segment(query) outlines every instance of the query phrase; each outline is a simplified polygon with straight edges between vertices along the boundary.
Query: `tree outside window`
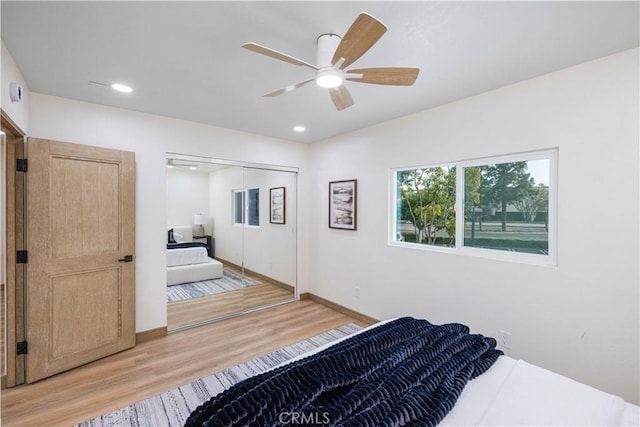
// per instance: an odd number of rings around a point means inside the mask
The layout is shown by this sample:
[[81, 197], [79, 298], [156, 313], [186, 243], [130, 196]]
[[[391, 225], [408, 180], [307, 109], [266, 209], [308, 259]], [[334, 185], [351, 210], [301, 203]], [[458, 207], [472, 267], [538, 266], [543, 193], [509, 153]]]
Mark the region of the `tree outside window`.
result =
[[399, 171], [397, 176], [398, 190], [400, 197], [399, 204], [398, 227], [403, 231], [399, 231], [405, 240], [429, 245], [446, 246], [452, 246], [455, 242], [455, 198], [456, 172], [455, 167], [443, 166]]
[[[542, 182], [536, 185], [536, 180], [529, 170], [529, 161], [519, 161], [485, 165], [465, 168], [465, 187], [475, 188], [479, 174], [480, 184], [477, 188], [477, 195], [470, 201], [465, 199], [465, 219], [464, 246], [508, 251], [545, 254], [548, 250], [548, 224], [547, 220], [548, 204], [548, 187]], [[536, 167], [539, 180], [548, 182], [548, 160], [544, 165], [537, 159]]]
[[[556, 209], [552, 207], [550, 194], [552, 182], [551, 168], [555, 166], [556, 150], [542, 152], [416, 168], [395, 170], [393, 176], [395, 188], [395, 210], [392, 242], [424, 247], [437, 247], [476, 253], [479, 249], [523, 254], [532, 255], [542, 255], [548, 258], [538, 261], [544, 264], [555, 263], [555, 247], [550, 248], [550, 219], [550, 212]], [[554, 257], [548, 257], [551, 249]], [[555, 223], [553, 227], [555, 244]], [[458, 218], [456, 209], [460, 210]]]

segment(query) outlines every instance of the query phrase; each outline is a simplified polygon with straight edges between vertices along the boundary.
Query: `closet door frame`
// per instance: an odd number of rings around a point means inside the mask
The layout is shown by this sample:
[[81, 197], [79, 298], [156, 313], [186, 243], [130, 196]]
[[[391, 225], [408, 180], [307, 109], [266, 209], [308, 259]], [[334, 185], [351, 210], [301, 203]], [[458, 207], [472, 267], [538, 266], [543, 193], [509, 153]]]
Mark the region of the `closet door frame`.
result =
[[[291, 219], [295, 224], [294, 251], [293, 295], [292, 298], [279, 301], [273, 303], [247, 309], [243, 307], [243, 310], [237, 313], [227, 314], [198, 322], [193, 324], [175, 327], [168, 330], [169, 333], [176, 332], [237, 316], [299, 300], [300, 298], [298, 283], [298, 254], [299, 246], [298, 241], [299, 237], [298, 232], [298, 205], [297, 201], [298, 191], [298, 180], [299, 168], [295, 167], [239, 161], [203, 156], [190, 155], [181, 153], [166, 152], [165, 158], [180, 161], [204, 163], [254, 169], [278, 172], [283, 172], [292, 173], [294, 178], [295, 192], [295, 202], [290, 205], [294, 207], [295, 214]], [[242, 262], [236, 267], [240, 267], [243, 275], [245, 270], [244, 263], [244, 252], [242, 258]], [[261, 224], [265, 221], [269, 223], [268, 218], [261, 219]], [[244, 231], [243, 229], [242, 244], [244, 247]], [[268, 194], [261, 196], [268, 200]]]

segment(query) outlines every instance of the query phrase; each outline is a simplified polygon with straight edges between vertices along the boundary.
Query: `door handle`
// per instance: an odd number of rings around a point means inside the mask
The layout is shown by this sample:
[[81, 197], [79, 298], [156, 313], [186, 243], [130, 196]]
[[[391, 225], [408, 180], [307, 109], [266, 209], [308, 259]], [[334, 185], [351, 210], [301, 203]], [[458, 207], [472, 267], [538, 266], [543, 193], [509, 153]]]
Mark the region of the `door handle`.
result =
[[124, 258], [120, 259], [117, 260], [120, 262], [126, 262], [124, 263], [132, 262], [133, 260], [133, 255], [125, 255]]

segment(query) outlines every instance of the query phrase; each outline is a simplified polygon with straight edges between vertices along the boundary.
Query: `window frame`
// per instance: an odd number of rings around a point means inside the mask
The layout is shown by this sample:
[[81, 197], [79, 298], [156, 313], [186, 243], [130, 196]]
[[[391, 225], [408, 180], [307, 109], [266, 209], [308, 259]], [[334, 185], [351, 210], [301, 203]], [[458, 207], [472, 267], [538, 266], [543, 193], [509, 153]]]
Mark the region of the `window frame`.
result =
[[[232, 216], [234, 225], [239, 226], [243, 226], [245, 223], [245, 201], [246, 195], [244, 189], [240, 189], [238, 190], [233, 190], [233, 204], [232, 202], [233, 209]], [[241, 208], [239, 213], [238, 211], [238, 196], [241, 196], [240, 202]], [[241, 222], [238, 221], [238, 212], [241, 216]]]
[[[557, 202], [558, 182], [558, 148], [549, 149], [449, 162], [442, 162], [409, 167], [391, 168], [390, 173], [390, 214], [388, 243], [391, 246], [478, 257], [497, 260], [547, 266], [557, 266], [557, 251], [558, 245], [557, 234], [558, 212]], [[534, 254], [468, 246], [464, 246], [464, 214], [458, 214], [464, 212], [465, 169], [469, 167], [485, 166], [503, 163], [543, 160], [549, 160], [548, 229], [548, 249], [547, 254]], [[455, 203], [456, 223], [455, 243], [454, 247], [447, 247], [401, 241], [396, 238], [398, 230], [398, 172], [409, 170], [438, 167], [456, 167], [456, 199]]]
[[[260, 192], [260, 187], [247, 187], [249, 188], [235, 189], [233, 191], [233, 201], [232, 205], [233, 209], [232, 216], [234, 225], [250, 228], [260, 228], [260, 200], [259, 196]], [[249, 202], [250, 198], [249, 195], [251, 191], [256, 191], [258, 195], [257, 206], [256, 205], [258, 225], [249, 224], [249, 217], [250, 219], [249, 211], [251, 203]], [[237, 195], [241, 193], [242, 217], [242, 222], [237, 222]]]

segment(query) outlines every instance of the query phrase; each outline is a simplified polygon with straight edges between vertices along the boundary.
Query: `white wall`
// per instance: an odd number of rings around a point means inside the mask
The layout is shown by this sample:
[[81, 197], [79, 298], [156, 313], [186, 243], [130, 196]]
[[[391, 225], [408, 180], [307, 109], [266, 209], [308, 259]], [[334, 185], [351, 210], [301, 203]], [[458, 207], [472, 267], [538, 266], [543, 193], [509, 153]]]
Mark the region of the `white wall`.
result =
[[[308, 151], [308, 145], [279, 140], [190, 122], [49, 96], [31, 92], [30, 136], [132, 151], [136, 153], [136, 331], [142, 331], [166, 326], [166, 298], [164, 286], [158, 284], [165, 284], [165, 252], [167, 213], [166, 178], [165, 155], [170, 152], [260, 163], [300, 167], [300, 191], [305, 192]], [[300, 289], [305, 291], [309, 260], [306, 251], [299, 251]], [[302, 224], [307, 212], [301, 210], [298, 237], [302, 242], [308, 240], [307, 227]]]
[[[167, 227], [180, 226], [192, 226], [194, 223], [194, 215], [200, 213], [209, 219], [209, 173], [205, 173], [174, 168], [172, 169], [167, 169]], [[211, 230], [209, 225], [205, 225], [205, 232], [210, 234]]]
[[[13, 58], [2, 41], [0, 60], [1, 77], [0, 94], [0, 101], [3, 110], [23, 132], [29, 133], [29, 117], [30, 91], [24, 79]], [[20, 102], [11, 102], [9, 94], [9, 87], [11, 82], [17, 82], [23, 87], [23, 100]]]
[[243, 188], [243, 168], [240, 166], [230, 166], [230, 167], [212, 172], [210, 176], [211, 203], [210, 208], [214, 233], [216, 240], [216, 257], [228, 261], [237, 265], [241, 265], [243, 257], [243, 228], [234, 225], [233, 208], [233, 190]]
[[[512, 349], [507, 354], [542, 366], [639, 403], [639, 126], [638, 49], [634, 49], [424, 112], [408, 116], [312, 145], [312, 198], [319, 209], [311, 209], [311, 256], [313, 261], [311, 292], [379, 319], [404, 315], [424, 317], [436, 323], [457, 322], [468, 324], [474, 331], [494, 336], [502, 329], [513, 333]], [[391, 168], [443, 162], [550, 148], [559, 147], [559, 259], [557, 267], [535, 266], [388, 246], [389, 212], [389, 172]], [[358, 178], [358, 231], [327, 229], [327, 191], [328, 181]], [[360, 287], [360, 298], [355, 298], [354, 287]]]

